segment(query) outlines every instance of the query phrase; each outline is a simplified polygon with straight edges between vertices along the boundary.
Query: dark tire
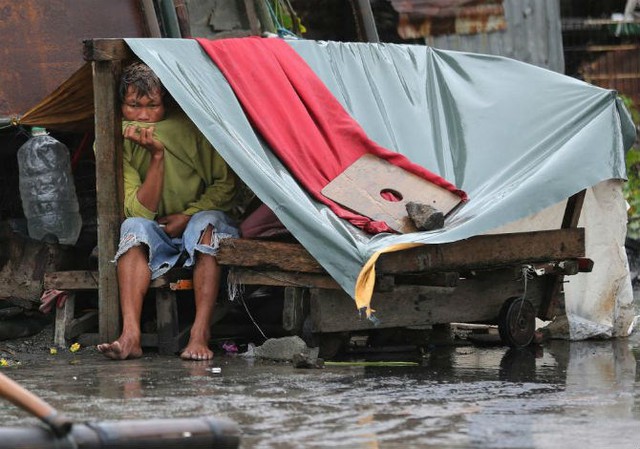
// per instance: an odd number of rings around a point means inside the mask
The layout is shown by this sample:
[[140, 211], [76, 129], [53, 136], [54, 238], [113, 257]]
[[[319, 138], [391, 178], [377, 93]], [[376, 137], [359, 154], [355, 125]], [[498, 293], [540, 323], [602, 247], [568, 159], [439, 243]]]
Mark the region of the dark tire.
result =
[[536, 309], [529, 300], [520, 298], [511, 298], [505, 302], [501, 308], [498, 321], [498, 327], [501, 340], [506, 345], [515, 348], [522, 348], [527, 346], [533, 341], [535, 330]]

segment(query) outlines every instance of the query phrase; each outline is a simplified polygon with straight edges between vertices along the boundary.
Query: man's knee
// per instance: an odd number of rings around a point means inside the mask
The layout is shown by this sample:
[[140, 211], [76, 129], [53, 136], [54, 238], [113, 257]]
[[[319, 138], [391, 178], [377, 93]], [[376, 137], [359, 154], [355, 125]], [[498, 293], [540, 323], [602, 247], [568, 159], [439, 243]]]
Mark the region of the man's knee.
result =
[[202, 245], [206, 245], [210, 246], [212, 243], [213, 233], [214, 229], [213, 225], [209, 224], [203, 231], [198, 242], [198, 244]]
[[117, 251], [113, 261], [115, 261], [134, 248], [144, 252], [146, 257], [148, 255], [149, 237], [150, 230], [153, 225], [153, 221], [142, 218], [135, 217], [125, 219], [121, 226], [120, 239]]

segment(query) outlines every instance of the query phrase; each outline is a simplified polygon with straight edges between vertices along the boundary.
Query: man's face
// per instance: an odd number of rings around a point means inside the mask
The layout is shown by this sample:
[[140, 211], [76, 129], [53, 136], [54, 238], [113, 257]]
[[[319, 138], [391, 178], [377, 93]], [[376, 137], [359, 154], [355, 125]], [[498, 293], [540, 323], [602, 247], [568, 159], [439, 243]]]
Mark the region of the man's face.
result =
[[164, 117], [165, 113], [165, 108], [163, 102], [162, 92], [158, 90], [152, 92], [148, 95], [138, 96], [138, 93], [133, 86], [129, 86], [126, 93], [122, 106], [122, 113], [125, 120], [153, 123], [161, 121]]

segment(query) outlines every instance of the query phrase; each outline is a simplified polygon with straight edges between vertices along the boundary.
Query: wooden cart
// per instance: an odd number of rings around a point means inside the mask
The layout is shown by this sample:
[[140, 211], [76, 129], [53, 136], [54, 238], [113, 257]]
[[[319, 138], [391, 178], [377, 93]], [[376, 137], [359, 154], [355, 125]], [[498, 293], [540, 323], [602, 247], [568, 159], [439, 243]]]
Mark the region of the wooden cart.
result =
[[[293, 333], [301, 333], [304, 321], [314, 334], [329, 334], [378, 328], [417, 326], [455, 322], [498, 323], [503, 340], [514, 347], [528, 344], [534, 334], [535, 318], [552, 319], [563, 300], [562, 284], [564, 276], [586, 271], [584, 230], [576, 228], [584, 196], [584, 190], [568, 200], [562, 227], [558, 230], [479, 236], [452, 243], [427, 245], [400, 252], [383, 254], [376, 265], [377, 279], [372, 304], [377, 322], [359, 318], [353, 302], [300, 244], [239, 239], [224, 240], [218, 256], [219, 263], [228, 267], [234, 282], [250, 285], [276, 285], [285, 287], [284, 328]], [[123, 39], [98, 39], [85, 42], [84, 55], [92, 63], [95, 116], [95, 141], [99, 260], [97, 272], [74, 272], [48, 273], [44, 287], [73, 291], [97, 288], [99, 301], [99, 341], [113, 341], [121, 332], [116, 270], [111, 260], [116, 251], [122, 214], [122, 147], [121, 118], [117, 92], [122, 65], [133, 56]], [[178, 351], [181, 339], [174, 290], [181, 287], [177, 280], [166, 276], [151, 285], [157, 291], [158, 332], [156, 336], [143, 336], [143, 344], [157, 345], [163, 354]], [[75, 316], [72, 299], [69, 307], [58, 311], [57, 344], [87, 328]]]

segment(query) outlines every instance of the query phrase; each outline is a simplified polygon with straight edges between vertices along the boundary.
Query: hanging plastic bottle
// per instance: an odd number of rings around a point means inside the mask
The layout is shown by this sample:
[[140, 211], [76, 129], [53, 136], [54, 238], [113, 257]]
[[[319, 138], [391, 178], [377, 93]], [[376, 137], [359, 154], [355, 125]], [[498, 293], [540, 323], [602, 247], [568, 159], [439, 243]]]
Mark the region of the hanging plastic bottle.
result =
[[71, 169], [69, 150], [65, 145], [47, 134], [46, 129], [33, 127], [31, 138], [18, 150], [19, 180], [19, 187], [23, 209], [27, 222], [29, 236], [34, 239], [47, 241], [56, 240], [61, 244], [72, 245], [76, 243], [82, 226], [82, 222]]

